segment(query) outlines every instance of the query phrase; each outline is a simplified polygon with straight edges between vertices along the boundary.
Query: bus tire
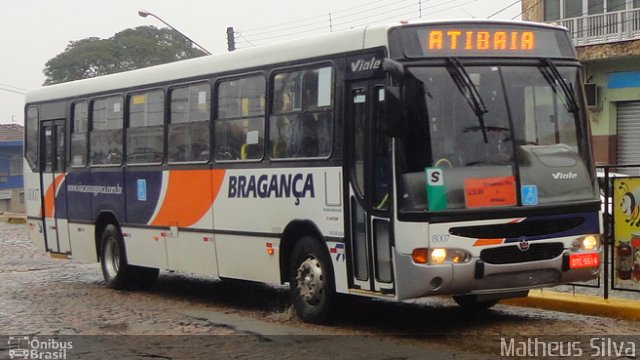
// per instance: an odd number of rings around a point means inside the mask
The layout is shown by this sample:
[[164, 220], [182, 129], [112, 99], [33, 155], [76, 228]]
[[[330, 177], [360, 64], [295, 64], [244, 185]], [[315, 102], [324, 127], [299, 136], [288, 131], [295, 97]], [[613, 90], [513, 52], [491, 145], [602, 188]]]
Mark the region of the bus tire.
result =
[[302, 321], [310, 323], [321, 323], [326, 319], [332, 304], [335, 299], [335, 287], [330, 259], [328, 254], [319, 241], [310, 236], [303, 236], [296, 244], [291, 255], [289, 278], [291, 301], [297, 315]]
[[128, 265], [123, 238], [119, 230], [115, 225], [109, 224], [102, 233], [101, 240], [101, 266], [104, 279], [108, 288], [121, 290], [133, 287], [146, 287], [155, 283], [158, 277], [159, 271], [158, 269]]
[[474, 311], [485, 311], [497, 304], [499, 301], [499, 299], [480, 301], [479, 302], [476, 295], [465, 295], [463, 296], [453, 296], [454, 301], [461, 307], [465, 310]]

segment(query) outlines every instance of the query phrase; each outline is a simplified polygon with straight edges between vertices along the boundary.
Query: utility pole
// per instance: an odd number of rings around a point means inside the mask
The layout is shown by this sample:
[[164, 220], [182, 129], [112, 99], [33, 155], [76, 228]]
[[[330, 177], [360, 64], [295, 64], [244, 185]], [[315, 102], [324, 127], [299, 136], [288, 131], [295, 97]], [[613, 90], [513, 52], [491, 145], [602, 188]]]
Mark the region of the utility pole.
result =
[[233, 27], [227, 27], [226, 32], [227, 36], [228, 50], [230, 52], [236, 50], [235, 41], [235, 32]]

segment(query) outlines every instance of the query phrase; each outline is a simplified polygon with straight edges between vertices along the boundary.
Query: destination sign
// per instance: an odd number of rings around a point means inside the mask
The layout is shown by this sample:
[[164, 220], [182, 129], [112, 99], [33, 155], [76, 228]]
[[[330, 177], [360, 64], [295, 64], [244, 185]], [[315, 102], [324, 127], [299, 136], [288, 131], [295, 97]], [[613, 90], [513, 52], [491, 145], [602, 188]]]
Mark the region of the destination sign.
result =
[[491, 50], [525, 50], [523, 51], [535, 50], [536, 44], [535, 31], [501, 31], [497, 30], [487, 31], [476, 31], [470, 30], [464, 31], [460, 29], [450, 29], [448, 30], [428, 30], [426, 49], [430, 51], [447, 49], [450, 50], [459, 50], [457, 49], [482, 51]]
[[403, 51], [405, 55], [412, 58], [423, 57], [463, 57], [467, 56], [476, 57], [532, 57], [555, 58], [574, 58], [573, 47], [565, 30], [525, 25], [509, 24], [475, 24], [453, 23], [449, 24], [426, 25], [402, 28], [402, 37]]

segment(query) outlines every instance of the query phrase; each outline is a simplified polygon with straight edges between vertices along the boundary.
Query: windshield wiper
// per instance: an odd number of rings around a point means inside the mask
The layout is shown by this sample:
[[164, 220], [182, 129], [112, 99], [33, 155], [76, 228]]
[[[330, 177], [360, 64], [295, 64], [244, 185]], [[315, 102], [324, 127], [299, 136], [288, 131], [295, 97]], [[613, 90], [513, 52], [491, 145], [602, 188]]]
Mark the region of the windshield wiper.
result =
[[460, 61], [456, 58], [447, 58], [447, 69], [454, 82], [477, 117], [482, 131], [484, 142], [488, 144], [487, 133], [484, 121], [484, 116], [488, 111], [477, 89], [469, 75]]
[[559, 86], [563, 93], [566, 107], [568, 112], [575, 114], [579, 112], [579, 107], [575, 97], [574, 89], [572, 83], [568, 84], [564, 79], [553, 62], [549, 59], [542, 59], [541, 61], [542, 65], [540, 69], [545, 79], [551, 86], [554, 92], [557, 93], [557, 87]]

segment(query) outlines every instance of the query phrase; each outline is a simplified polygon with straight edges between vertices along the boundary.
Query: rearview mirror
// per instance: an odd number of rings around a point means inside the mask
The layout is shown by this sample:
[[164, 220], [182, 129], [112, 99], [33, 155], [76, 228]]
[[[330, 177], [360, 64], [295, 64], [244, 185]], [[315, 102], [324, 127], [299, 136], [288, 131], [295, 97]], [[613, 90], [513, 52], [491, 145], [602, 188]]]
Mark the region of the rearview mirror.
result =
[[386, 136], [395, 137], [399, 137], [404, 134], [406, 127], [406, 115], [402, 99], [402, 89], [398, 86], [389, 86], [385, 88], [383, 95], [384, 96], [382, 118], [383, 119], [379, 119], [379, 131]]

